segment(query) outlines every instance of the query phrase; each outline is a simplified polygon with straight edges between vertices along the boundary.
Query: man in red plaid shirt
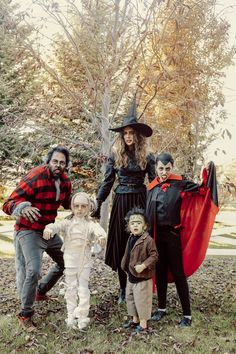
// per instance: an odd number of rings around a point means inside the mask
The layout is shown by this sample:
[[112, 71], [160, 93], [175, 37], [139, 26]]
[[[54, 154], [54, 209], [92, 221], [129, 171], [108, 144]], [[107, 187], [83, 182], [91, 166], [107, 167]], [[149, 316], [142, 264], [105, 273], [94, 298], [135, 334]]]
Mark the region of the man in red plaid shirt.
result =
[[[19, 323], [29, 331], [36, 329], [31, 319], [34, 312], [34, 301], [47, 300], [46, 292], [50, 290], [62, 275], [64, 268], [63, 254], [61, 250], [62, 244], [61, 238], [57, 235], [49, 240], [43, 239], [43, 231], [46, 225], [54, 222], [57, 215], [57, 210], [61, 205], [66, 209], [70, 208], [71, 193], [72, 189], [70, 180], [64, 172], [68, 165], [69, 161], [69, 151], [63, 147], [56, 147], [48, 152], [46, 164], [40, 166], [32, 169], [28, 174], [24, 176], [17, 187], [3, 205], [3, 210], [6, 214], [16, 216], [15, 233], [17, 288], [20, 296], [21, 304], [21, 311], [18, 317]], [[56, 263], [38, 285], [38, 281], [41, 276], [42, 255], [45, 250]]]

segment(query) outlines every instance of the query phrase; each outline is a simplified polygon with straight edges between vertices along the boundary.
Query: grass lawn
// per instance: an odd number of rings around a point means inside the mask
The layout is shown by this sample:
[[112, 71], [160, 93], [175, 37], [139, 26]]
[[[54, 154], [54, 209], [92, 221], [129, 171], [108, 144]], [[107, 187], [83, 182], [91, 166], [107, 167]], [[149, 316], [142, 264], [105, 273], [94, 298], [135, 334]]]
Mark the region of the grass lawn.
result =
[[214, 248], [217, 249], [236, 249], [236, 245], [226, 243], [222, 243], [213, 241], [210, 241], [209, 244], [209, 248], [214, 249]]
[[0, 234], [0, 257], [8, 257], [12, 258], [14, 255], [14, 249], [12, 237], [7, 236], [2, 234]]
[[228, 237], [229, 238], [236, 239], [236, 233], [233, 232], [229, 234], [223, 234], [220, 236]]
[[215, 221], [214, 224], [214, 229], [218, 229], [230, 226], [228, 224], [220, 221]]
[[[14, 217], [6, 215], [1, 215], [0, 217], [0, 221], [13, 221], [16, 219]], [[0, 225], [1, 227], [1, 222]]]
[[[95, 260], [94, 267], [91, 276], [90, 288], [92, 293], [91, 300], [91, 324], [87, 330], [83, 332], [76, 329], [67, 330], [64, 320], [66, 315], [64, 298], [59, 293], [59, 285], [55, 286], [50, 293], [58, 299], [46, 303], [42, 302], [36, 304], [36, 312], [34, 319], [39, 330], [33, 334], [25, 333], [17, 324], [16, 315], [19, 308], [19, 302], [16, 296], [14, 258], [0, 258], [1, 273], [0, 282], [0, 353], [20, 353], [57, 354], [94, 353], [98, 354], [133, 353], [143, 354], [166, 353], [189, 353], [204, 354], [213, 353], [236, 354], [236, 340], [235, 334], [236, 326], [236, 257], [214, 257], [207, 256], [202, 266], [189, 280], [191, 297], [193, 322], [192, 327], [185, 329], [178, 328], [177, 324], [181, 316], [181, 312], [174, 284], [170, 285], [168, 289], [168, 306], [169, 314], [160, 323], [150, 322], [151, 332], [147, 335], [134, 335], [130, 332], [122, 329], [121, 325], [126, 319], [126, 306], [118, 307], [117, 302], [118, 284], [116, 274], [109, 270], [100, 259]], [[43, 274], [48, 269], [50, 262], [46, 257], [43, 263]], [[156, 307], [156, 296], [153, 300], [154, 309]]]

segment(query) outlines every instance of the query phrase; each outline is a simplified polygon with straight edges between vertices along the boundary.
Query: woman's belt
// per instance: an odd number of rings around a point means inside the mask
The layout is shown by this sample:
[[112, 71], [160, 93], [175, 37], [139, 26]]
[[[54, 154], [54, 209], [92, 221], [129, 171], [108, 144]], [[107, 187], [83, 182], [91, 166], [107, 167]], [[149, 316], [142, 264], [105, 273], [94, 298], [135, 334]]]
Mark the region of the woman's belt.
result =
[[144, 185], [143, 183], [119, 183], [120, 186], [137, 187], [140, 187]]

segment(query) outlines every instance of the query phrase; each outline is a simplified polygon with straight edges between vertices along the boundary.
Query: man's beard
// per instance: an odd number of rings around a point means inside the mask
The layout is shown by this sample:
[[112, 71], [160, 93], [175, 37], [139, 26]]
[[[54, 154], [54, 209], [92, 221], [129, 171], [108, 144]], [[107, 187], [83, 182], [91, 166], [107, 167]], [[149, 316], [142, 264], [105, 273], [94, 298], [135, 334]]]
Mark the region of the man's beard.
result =
[[51, 172], [51, 173], [55, 179], [59, 179], [62, 174], [63, 170], [60, 168], [52, 169], [52, 167], [49, 167]]

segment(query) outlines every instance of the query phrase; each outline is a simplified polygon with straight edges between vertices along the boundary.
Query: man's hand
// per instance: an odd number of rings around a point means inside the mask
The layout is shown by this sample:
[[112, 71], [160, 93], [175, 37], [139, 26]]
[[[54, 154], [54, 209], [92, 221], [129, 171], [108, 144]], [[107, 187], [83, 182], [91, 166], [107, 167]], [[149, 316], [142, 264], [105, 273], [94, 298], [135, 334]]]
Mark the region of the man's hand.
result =
[[146, 267], [144, 263], [136, 265], [134, 267], [137, 273], [141, 273], [145, 268], [146, 270]]
[[48, 240], [52, 238], [53, 237], [54, 237], [53, 231], [49, 229], [44, 229], [43, 234], [43, 238], [46, 240]]
[[41, 217], [40, 211], [39, 209], [35, 207], [29, 206], [30, 207], [25, 207], [21, 212], [21, 216], [32, 223], [35, 223], [33, 222], [38, 221], [39, 217]]

